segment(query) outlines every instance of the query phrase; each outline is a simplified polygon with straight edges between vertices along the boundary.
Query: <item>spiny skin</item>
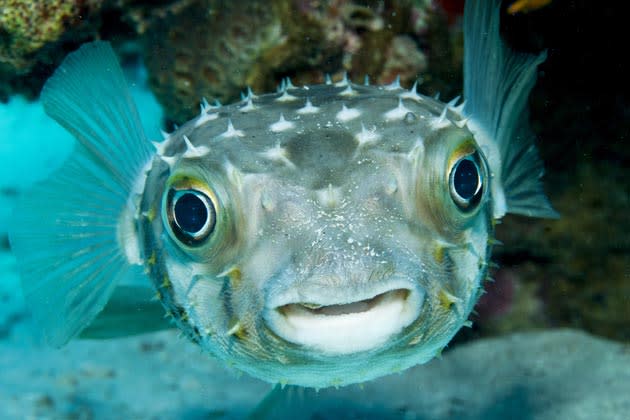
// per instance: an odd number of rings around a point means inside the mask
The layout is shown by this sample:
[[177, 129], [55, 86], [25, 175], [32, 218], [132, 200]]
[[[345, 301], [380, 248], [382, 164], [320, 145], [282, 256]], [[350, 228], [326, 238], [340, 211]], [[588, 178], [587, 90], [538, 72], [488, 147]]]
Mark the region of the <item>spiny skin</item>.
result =
[[[286, 81], [279, 93], [257, 96], [249, 95], [238, 104], [222, 107], [202, 107], [202, 113], [157, 144], [158, 153], [149, 169], [136, 220], [145, 262], [163, 303], [178, 325], [197, 343], [230, 365], [268, 381], [318, 387], [363, 381], [424, 362], [438, 354], [466, 320], [480, 293], [480, 284], [485, 277], [492, 231], [491, 200], [488, 175], [483, 177], [483, 195], [474, 209], [465, 212], [455, 204], [449, 191], [449, 174], [460, 156], [478, 154], [483, 171], [487, 171], [485, 159], [458, 110], [396, 85], [376, 87], [355, 85], [345, 80], [339, 83], [296, 88]], [[337, 348], [327, 348], [291, 326], [289, 308], [297, 308], [310, 319], [324, 320], [317, 308], [349, 308], [348, 304], [366, 305], [370, 311], [390, 306], [381, 303], [389, 299], [401, 307], [397, 327], [360, 325], [366, 331], [356, 331], [357, 347], [343, 343]], [[195, 246], [184, 244], [170, 228], [169, 192], [178, 188], [199, 188], [211, 196], [216, 208], [216, 226], [205, 242]], [[362, 334], [375, 334], [372, 342], [361, 344]]]

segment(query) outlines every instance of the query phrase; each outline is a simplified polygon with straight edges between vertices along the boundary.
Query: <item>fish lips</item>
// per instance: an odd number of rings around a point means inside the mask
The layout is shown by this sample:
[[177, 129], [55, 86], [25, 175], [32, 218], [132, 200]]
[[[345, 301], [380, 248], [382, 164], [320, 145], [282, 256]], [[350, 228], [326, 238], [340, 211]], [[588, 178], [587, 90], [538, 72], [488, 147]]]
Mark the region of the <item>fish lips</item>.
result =
[[363, 284], [359, 287], [328, 286], [319, 279], [313, 282], [305, 281], [273, 296], [269, 296], [263, 317], [268, 327], [280, 338], [322, 354], [340, 355], [372, 350], [382, 346], [391, 338], [401, 332], [418, 318], [422, 311], [426, 293], [416, 282], [406, 278], [390, 278], [375, 284]]

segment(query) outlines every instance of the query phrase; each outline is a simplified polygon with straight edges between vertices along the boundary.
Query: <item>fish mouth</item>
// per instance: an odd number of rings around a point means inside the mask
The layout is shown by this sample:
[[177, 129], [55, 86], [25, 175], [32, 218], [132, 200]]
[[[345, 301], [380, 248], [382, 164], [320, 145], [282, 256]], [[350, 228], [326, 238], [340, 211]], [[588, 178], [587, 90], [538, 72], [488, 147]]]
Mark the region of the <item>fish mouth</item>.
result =
[[355, 301], [322, 304], [312, 300], [282, 304], [267, 312], [266, 320], [271, 330], [285, 340], [325, 353], [334, 354], [346, 354], [370, 350], [381, 346], [392, 336], [399, 333], [419, 316], [425, 294], [420, 290], [412, 288], [394, 288]]

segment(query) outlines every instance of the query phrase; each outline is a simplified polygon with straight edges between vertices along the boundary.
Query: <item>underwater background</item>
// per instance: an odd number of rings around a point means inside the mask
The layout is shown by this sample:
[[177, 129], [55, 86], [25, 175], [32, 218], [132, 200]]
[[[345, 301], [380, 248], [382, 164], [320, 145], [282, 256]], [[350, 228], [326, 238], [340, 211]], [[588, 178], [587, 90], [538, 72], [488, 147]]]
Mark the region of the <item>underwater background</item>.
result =
[[473, 327], [461, 331], [441, 358], [403, 373], [356, 386], [321, 391], [288, 389], [285, 398], [264, 400], [272, 386], [222, 367], [174, 331], [106, 341], [78, 340], [59, 350], [45, 347], [31, 336], [29, 315], [25, 308], [7, 234], [13, 206], [18, 197], [61, 165], [72, 149], [73, 139], [45, 114], [37, 99], [40, 88], [66, 54], [85, 42], [100, 38], [112, 42], [121, 59], [149, 138], [161, 139], [160, 129], [168, 130], [198, 113], [200, 97], [231, 103], [248, 85], [257, 93], [273, 91], [280, 80], [289, 75], [295, 85], [322, 82], [324, 72], [339, 80], [344, 71], [357, 83], [367, 74], [373, 83], [389, 83], [398, 75], [406, 87], [422, 76], [421, 92], [449, 100], [461, 92], [461, 1], [343, 1], [219, 1], [215, 0], [109, 1], [0, 1], [0, 295], [0, 418], [172, 418], [195, 419], [244, 417], [257, 407], [259, 415], [273, 418], [564, 419], [626, 419], [630, 410], [630, 205], [629, 148], [630, 108], [622, 15], [612, 4], [600, 5], [585, 0], [524, 3], [544, 6], [501, 16], [504, 39], [518, 51], [549, 51], [530, 100], [531, 121], [546, 170], [544, 181], [550, 200], [562, 217], [558, 220], [539, 220], [507, 215], [496, 229], [502, 245], [494, 248], [494, 276], [472, 317]]

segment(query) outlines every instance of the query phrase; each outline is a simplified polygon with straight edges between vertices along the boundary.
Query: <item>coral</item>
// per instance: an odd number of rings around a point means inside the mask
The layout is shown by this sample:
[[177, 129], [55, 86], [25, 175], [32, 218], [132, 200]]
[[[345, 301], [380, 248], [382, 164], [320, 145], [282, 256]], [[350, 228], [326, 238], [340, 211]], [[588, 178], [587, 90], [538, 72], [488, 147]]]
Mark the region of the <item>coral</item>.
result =
[[[12, 94], [22, 94], [31, 99], [37, 97], [45, 81], [66, 55], [81, 44], [98, 38], [111, 40], [118, 45], [127, 40], [136, 38], [141, 29], [137, 16], [155, 9], [153, 5], [131, 0], [3, 0], [0, 9], [0, 102], [7, 102]], [[161, 5], [168, 0], [162, 0]]]
[[[81, 43], [96, 39], [111, 40], [119, 50], [127, 40], [141, 43], [149, 72], [152, 88], [167, 111], [167, 120], [182, 122], [194, 114], [202, 97], [225, 102], [235, 100], [247, 85], [257, 92], [273, 90], [281, 79], [288, 76], [300, 84], [322, 82], [324, 72], [338, 78], [345, 72], [356, 82], [369, 75], [373, 83], [389, 83], [399, 75], [403, 84], [409, 85], [427, 71], [427, 64], [445, 62], [435, 68], [444, 69], [452, 62], [442, 58], [449, 55], [449, 30], [432, 24], [435, 14], [432, 0], [355, 1], [351, 0], [286, 0], [225, 2], [220, 0], [163, 0], [156, 2], [125, 0], [103, 0], [45, 1], [7, 0], [0, 10], [0, 100], [5, 101], [14, 93], [23, 93], [32, 98], [36, 97], [44, 82], [65, 55]], [[439, 48], [430, 47], [437, 37]]]
[[0, 62], [7, 64], [21, 71], [28, 70], [33, 64], [32, 56], [46, 44], [59, 40], [69, 26], [75, 26], [81, 20], [80, 16], [96, 4], [86, 2], [49, 1], [8, 0], [0, 10], [0, 32], [2, 36], [0, 40]]
[[18, 92], [26, 93], [29, 97], [35, 96], [49, 73], [65, 55], [62, 44], [68, 42], [78, 45], [82, 40], [93, 38], [96, 33], [88, 17], [100, 9], [102, 0], [53, 1], [41, 0], [6, 0], [0, 10], [0, 99], [6, 100], [11, 93]]
[[341, 0], [316, 1], [308, 0], [274, 0], [266, 3], [250, 0], [234, 3], [211, 0], [187, 0], [180, 8], [169, 7], [137, 19], [138, 25], [145, 38], [145, 57], [154, 91], [168, 112], [169, 120], [183, 122], [196, 112], [200, 99], [227, 101], [236, 99], [245, 86], [251, 86], [255, 92], [272, 90], [283, 77], [291, 76], [295, 84], [322, 82], [324, 71], [337, 76], [346, 71], [353, 80], [362, 80], [367, 73], [377, 83], [391, 82], [398, 74], [409, 85], [427, 68], [427, 60], [419, 45], [419, 39], [425, 34], [431, 1], [412, 2], [404, 0], [356, 2]]
[[[135, 17], [155, 9], [154, 5], [132, 0], [3, 0], [0, 9], [0, 101], [6, 102], [11, 95], [19, 93], [34, 99], [38, 94], [44, 82], [65, 56], [81, 44], [96, 39], [108, 39], [119, 45], [126, 40], [135, 39], [141, 28]], [[160, 5], [165, 3], [169, 0], [161, 0]]]

